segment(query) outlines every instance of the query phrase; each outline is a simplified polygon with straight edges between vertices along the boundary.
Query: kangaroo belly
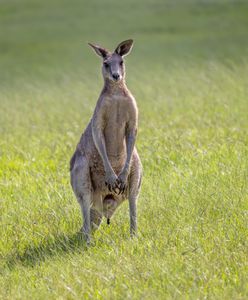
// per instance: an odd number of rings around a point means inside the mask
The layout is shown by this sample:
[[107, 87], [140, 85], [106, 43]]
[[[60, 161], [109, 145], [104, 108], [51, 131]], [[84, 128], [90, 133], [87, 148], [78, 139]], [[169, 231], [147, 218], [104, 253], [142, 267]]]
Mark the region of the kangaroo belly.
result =
[[[108, 191], [108, 189], [105, 184], [105, 172], [103, 163], [101, 158], [99, 154], [96, 149], [95, 154], [91, 156], [90, 163], [89, 162], [90, 168], [90, 174], [92, 182], [92, 186], [95, 191]], [[124, 154], [116, 155], [108, 155], [109, 160], [112, 167], [115, 173], [118, 175], [121, 171], [125, 163], [126, 156], [124, 151]]]
[[121, 158], [126, 155], [126, 151], [125, 130], [125, 122], [111, 119], [106, 126], [104, 132], [105, 142], [107, 153], [109, 158], [113, 160], [117, 159], [117, 160]]
[[[121, 171], [125, 163], [127, 154], [126, 153], [126, 141], [125, 137], [126, 123], [126, 118], [120, 114], [121, 110], [118, 109], [119, 105], [115, 103], [109, 111], [104, 125], [104, 131], [103, 131], [106, 150], [109, 161], [114, 171], [118, 175]], [[91, 167], [91, 174], [92, 180], [96, 190], [105, 190], [105, 172], [103, 163], [101, 158], [98, 152], [93, 156], [92, 154], [90, 163]]]

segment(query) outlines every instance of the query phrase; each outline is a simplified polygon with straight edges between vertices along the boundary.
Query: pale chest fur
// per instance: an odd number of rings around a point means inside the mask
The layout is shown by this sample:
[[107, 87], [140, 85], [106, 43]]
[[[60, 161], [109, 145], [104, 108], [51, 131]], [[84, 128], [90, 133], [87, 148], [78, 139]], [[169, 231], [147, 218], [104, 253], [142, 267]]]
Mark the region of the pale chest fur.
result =
[[110, 96], [106, 97], [105, 96], [103, 100], [104, 104], [104, 109], [105, 113], [104, 118], [106, 128], [107, 127], [115, 126], [119, 126], [122, 128], [128, 122], [129, 118], [129, 112], [133, 103], [131, 99], [127, 97], [115, 95], [111, 97]]
[[[121, 95], [102, 95], [97, 105], [96, 112], [99, 111], [101, 112], [101, 116], [98, 120], [102, 120], [99, 125], [103, 131], [105, 144], [108, 157], [110, 163], [112, 167], [116, 174], [119, 174], [123, 167], [125, 163], [127, 155], [126, 144], [126, 132], [128, 124], [132, 122], [135, 126], [137, 117], [137, 109], [136, 104], [134, 98]], [[91, 160], [90, 162], [92, 174], [92, 178], [94, 182], [98, 182], [99, 186], [104, 185], [104, 177], [105, 173], [103, 165], [98, 152], [93, 155], [91, 155]]]
[[103, 99], [105, 112], [104, 117], [104, 134], [107, 152], [110, 160], [112, 159], [123, 157], [123, 159], [126, 155], [126, 143], [125, 136], [127, 126], [132, 118], [136, 118], [136, 107], [135, 100], [131, 97], [116, 95], [108, 96]]

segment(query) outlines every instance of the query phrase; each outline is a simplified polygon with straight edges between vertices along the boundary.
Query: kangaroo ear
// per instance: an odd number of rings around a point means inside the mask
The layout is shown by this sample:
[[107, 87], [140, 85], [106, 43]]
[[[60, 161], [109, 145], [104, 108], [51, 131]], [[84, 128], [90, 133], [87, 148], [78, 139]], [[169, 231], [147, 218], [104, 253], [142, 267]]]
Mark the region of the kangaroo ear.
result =
[[124, 41], [119, 44], [115, 50], [115, 53], [119, 54], [120, 56], [124, 56], [128, 54], [131, 50], [133, 45], [133, 40], [131, 39]]
[[97, 55], [101, 56], [102, 58], [106, 58], [109, 53], [109, 51], [104, 48], [101, 47], [97, 45], [94, 45], [90, 43], [88, 43], [95, 51]]

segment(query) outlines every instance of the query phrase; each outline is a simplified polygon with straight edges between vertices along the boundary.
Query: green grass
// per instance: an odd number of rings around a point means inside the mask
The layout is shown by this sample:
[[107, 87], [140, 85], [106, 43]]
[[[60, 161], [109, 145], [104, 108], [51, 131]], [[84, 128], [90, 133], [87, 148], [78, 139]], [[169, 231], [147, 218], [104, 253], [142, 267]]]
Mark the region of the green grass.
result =
[[[161, 1], [144, 0], [136, 1], [84, 1], [74, 0], [14, 1], [1, 0], [0, 5], [0, 258], [0, 299], [248, 299], [248, 124], [248, 20], [247, 15], [248, 5], [247, 1]], [[112, 49], [125, 38], [134, 38], [135, 44], [132, 54], [127, 58], [127, 76], [128, 86], [137, 99], [140, 115], [137, 145], [144, 168], [144, 179], [138, 205], [139, 237], [133, 240], [129, 238], [128, 204], [124, 204], [118, 211], [109, 227], [104, 223], [95, 235], [92, 246], [87, 248], [77, 233], [81, 225], [80, 210], [69, 185], [69, 160], [83, 130], [89, 121], [102, 85], [100, 62], [85, 42], [92, 41]]]

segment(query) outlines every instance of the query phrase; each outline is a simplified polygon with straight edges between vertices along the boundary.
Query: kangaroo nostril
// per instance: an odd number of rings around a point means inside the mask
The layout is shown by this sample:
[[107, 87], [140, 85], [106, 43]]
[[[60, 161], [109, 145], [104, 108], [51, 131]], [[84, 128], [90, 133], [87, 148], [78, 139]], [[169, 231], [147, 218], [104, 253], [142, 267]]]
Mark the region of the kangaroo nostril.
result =
[[115, 73], [112, 75], [115, 80], [118, 80], [120, 77], [121, 76], [117, 73]]

